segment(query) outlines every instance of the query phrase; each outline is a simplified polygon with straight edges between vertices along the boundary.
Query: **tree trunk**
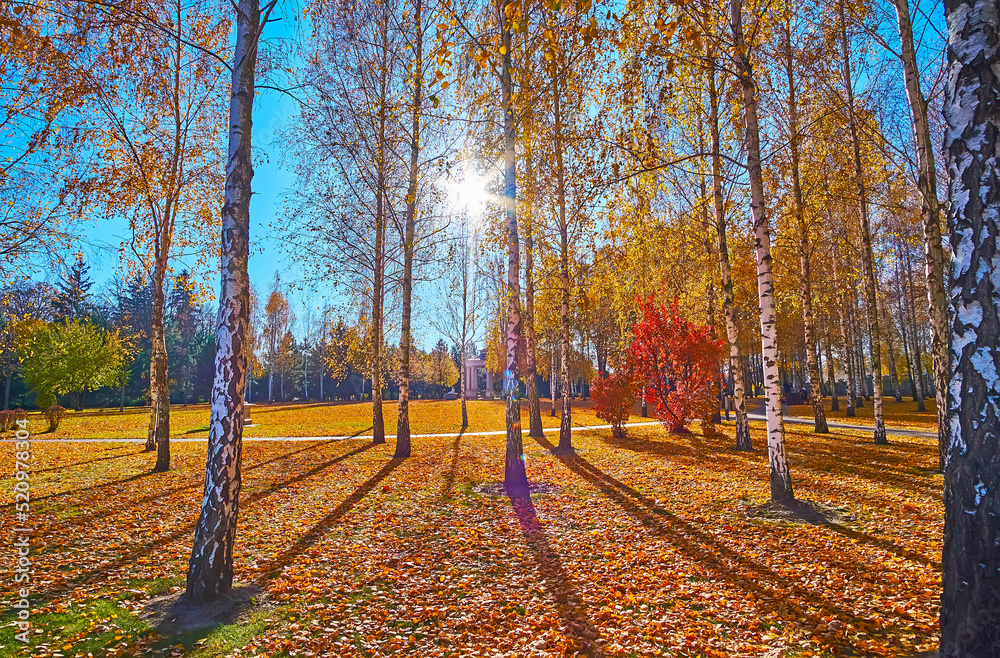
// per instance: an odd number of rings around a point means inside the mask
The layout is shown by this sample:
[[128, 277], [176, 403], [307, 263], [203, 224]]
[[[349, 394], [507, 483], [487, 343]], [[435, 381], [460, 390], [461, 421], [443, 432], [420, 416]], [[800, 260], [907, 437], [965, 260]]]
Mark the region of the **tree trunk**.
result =
[[827, 315], [827, 320], [824, 324], [825, 334], [825, 356], [831, 401], [831, 412], [840, 412], [839, 399], [837, 389], [836, 373], [832, 356], [832, 339], [829, 327], [829, 319]]
[[401, 366], [396, 443], [394, 459], [408, 458], [411, 454], [411, 444], [409, 414], [410, 353], [412, 306], [412, 278], [415, 231], [415, 214], [417, 187], [422, 91], [422, 0], [414, 0], [415, 79], [413, 97], [408, 192], [406, 197], [404, 249], [404, 269], [402, 291]]
[[874, 413], [875, 425], [873, 440], [876, 445], [888, 444], [885, 428], [882, 393], [880, 328], [877, 306], [877, 284], [874, 262], [867, 196], [860, 154], [860, 142], [854, 105], [853, 87], [850, 65], [850, 53], [847, 38], [844, 0], [839, 0], [838, 5], [840, 16], [840, 32], [842, 47], [844, 80], [847, 94], [847, 105], [849, 124], [852, 140], [855, 175], [861, 216], [862, 246], [862, 256], [867, 296], [867, 314], [871, 343], [871, 355], [873, 378]]
[[[907, 249], [901, 249], [906, 278], [906, 292], [907, 290], [912, 345], [917, 388], [919, 397], [918, 402], [918, 411], [926, 411], [925, 400], [927, 396], [927, 389], [923, 374], [923, 366], [916, 317], [916, 294], [914, 288], [911, 260]], [[940, 454], [939, 461], [943, 461]]]
[[932, 351], [938, 423], [939, 465], [943, 471], [949, 431], [947, 417], [947, 394], [951, 372], [951, 358], [949, 346], [951, 331], [944, 277], [946, 258], [942, 243], [934, 148], [930, 134], [927, 104], [921, 88], [908, 0], [895, 0], [901, 45], [901, 57], [908, 100], [910, 105], [918, 163], [918, 188], [921, 194], [927, 288], [932, 335]]
[[775, 295], [770, 248], [770, 223], [766, 212], [759, 140], [755, 79], [743, 33], [742, 18], [742, 0], [731, 0], [731, 23], [736, 54], [737, 74], [742, 90], [746, 132], [747, 164], [751, 190], [751, 203], [755, 240], [762, 347], [762, 357], [765, 373], [766, 412], [772, 502], [786, 502], [794, 499], [788, 462], [785, 452], [783, 419], [781, 413], [781, 394], [777, 364], [778, 349], [774, 300]]
[[506, 11], [512, 0], [499, 0], [503, 51], [500, 76], [504, 122], [504, 195], [508, 252], [507, 285], [506, 368], [504, 375], [504, 387], [508, 392], [506, 402], [506, 426], [505, 489], [510, 497], [528, 497], [529, 487], [524, 463], [518, 392], [518, 371], [522, 324], [520, 308], [520, 273], [519, 242], [516, 209], [516, 166], [515, 155], [516, 123], [513, 104], [511, 20]]
[[[6, 379], [4, 398], [4, 410], [8, 410], [9, 408], [10, 391], [11, 385], [11, 374], [7, 374]], [[123, 392], [124, 390], [124, 384], [123, 386]]]
[[551, 350], [550, 367], [550, 417], [556, 417], [556, 399], [557, 395], [556, 376], [556, 353], [553, 345]]
[[[703, 236], [703, 243], [707, 258], [707, 262], [711, 263], [713, 255], [712, 246], [714, 230], [709, 219], [708, 196], [704, 164], [703, 160], [701, 164], [700, 182], [702, 223], [705, 229]], [[710, 334], [713, 341], [718, 341], [718, 336], [715, 321], [715, 295], [714, 280], [709, 271], [709, 275], [706, 287], [706, 305], [707, 323], [710, 328]], [[717, 424], [721, 422], [721, 409], [725, 402], [725, 397], [722, 384], [723, 380], [723, 366], [720, 360], [718, 371], [719, 375], [718, 381], [719, 387], [718, 399], [719, 405], [710, 418], [710, 422]], [[701, 124], [699, 132], [699, 150], [704, 152], [704, 137], [703, 124]]]
[[867, 387], [864, 357], [864, 339], [863, 332], [860, 326], [857, 314], [857, 300], [855, 294], [850, 294], [848, 301], [848, 314], [852, 353], [854, 357], [854, 364], [857, 387], [855, 404], [856, 408], [864, 408], [864, 399], [870, 399], [867, 393]]
[[892, 328], [888, 320], [888, 316], [884, 304], [880, 304], [880, 311], [883, 323], [886, 328], [885, 334], [886, 342], [889, 354], [889, 367], [892, 384], [892, 391], [895, 401], [901, 403], [902, 397], [900, 383], [898, 375], [897, 362], [893, 338]]
[[[379, 110], [379, 123], [378, 162], [376, 198], [376, 226], [373, 281], [372, 332], [372, 368], [373, 444], [385, 444], [385, 434], [382, 401], [382, 369], [384, 272], [385, 210], [386, 171], [386, 114], [388, 75], [387, 67], [383, 65], [381, 71]], [[388, 17], [383, 16], [382, 27], [383, 46], [387, 48]]]
[[800, 181], [798, 139], [799, 141], [796, 91], [794, 75], [794, 61], [791, 38], [791, 18], [789, 16], [785, 32], [786, 70], [788, 83], [788, 100], [792, 183], [793, 189], [794, 209], [798, 231], [800, 267], [800, 278], [804, 340], [809, 374], [810, 402], [813, 408], [814, 420], [814, 433], [821, 434], [829, 433], [822, 401], [820, 368], [816, 357], [811, 288], [810, 253], [808, 230], [806, 225], [803, 194]]
[[216, 343], [216, 363], [213, 387], [204, 494], [188, 570], [185, 597], [192, 602], [204, 602], [231, 590], [233, 578], [233, 554], [239, 506], [243, 420], [243, 390], [247, 369], [246, 347], [250, 297], [248, 271], [251, 182], [253, 175], [251, 153], [252, 114], [257, 46], [261, 26], [258, 0], [239, 0], [236, 13], [237, 30], [231, 92], [228, 158], [225, 189], [225, 203], [222, 210], [221, 285]]
[[944, 106], [946, 124], [944, 149], [948, 158], [948, 217], [953, 255], [951, 297], [954, 313], [954, 332], [951, 357], [954, 368], [949, 394], [950, 439], [945, 472], [945, 518], [941, 620], [941, 657], [997, 657], [1000, 644], [1000, 407], [1000, 276], [997, 243], [1000, 232], [997, 151], [1000, 55], [997, 38], [1000, 24], [996, 1], [949, 0], [944, 4], [949, 36], [947, 85]]
[[[462, 427], [464, 429], [468, 427], [468, 417], [466, 396], [467, 386], [467, 371], [466, 364], [467, 360], [466, 351], [466, 333], [463, 327], [462, 340], [462, 351], [460, 381], [460, 397], [461, 401]], [[463, 301], [463, 309], [464, 307], [464, 299]]]
[[558, 449], [565, 452], [573, 451], [571, 429], [572, 405], [570, 396], [571, 386], [569, 370], [570, 354], [570, 289], [568, 242], [568, 223], [566, 215], [565, 186], [565, 175], [563, 155], [560, 84], [558, 66], [561, 59], [561, 51], [551, 60], [551, 76], [553, 92], [554, 127], [554, 143], [556, 167], [557, 196], [560, 248], [560, 290], [561, 296], [560, 315], [561, 335], [560, 346], [562, 405]]
[[151, 322], [151, 338], [152, 348], [150, 374], [151, 416], [146, 446], [147, 452], [154, 446], [158, 452], [153, 472], [163, 472], [169, 470], [170, 457], [169, 446], [169, 391], [164, 324], [164, 308], [165, 302], [164, 287], [166, 272], [166, 263], [159, 260], [154, 266]]
[[[125, 397], [126, 381], [123, 381], [121, 386], [120, 399], [120, 403], [119, 412], [122, 413], [124, 409], [124, 401]], [[7, 390], [9, 395], [10, 376], [8, 376]], [[5, 409], [6, 407], [6, 403], [5, 401]]]
[[[525, 208], [526, 217], [525, 254], [525, 287], [526, 305], [524, 318], [526, 341], [526, 388], [528, 399], [529, 421], [529, 437], [538, 438], [544, 436], [542, 426], [537, 380], [536, 339], [534, 324], [534, 292], [533, 259], [534, 246], [533, 233], [533, 211], [530, 201]], [[529, 146], [525, 157], [528, 181], [532, 181], [530, 150]]]

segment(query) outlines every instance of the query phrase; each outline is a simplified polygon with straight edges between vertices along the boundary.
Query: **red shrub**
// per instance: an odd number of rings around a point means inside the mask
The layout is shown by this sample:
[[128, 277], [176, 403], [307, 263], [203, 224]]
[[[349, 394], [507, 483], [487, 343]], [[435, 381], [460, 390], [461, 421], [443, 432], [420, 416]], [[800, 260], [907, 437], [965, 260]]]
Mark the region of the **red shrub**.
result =
[[710, 329], [704, 326], [699, 327], [678, 316], [676, 300], [670, 308], [656, 305], [651, 299], [642, 303], [643, 318], [633, 326], [633, 339], [630, 354], [638, 376], [647, 388], [647, 394], [655, 404], [655, 416], [672, 432], [683, 431], [686, 424], [694, 418], [708, 420], [717, 409], [719, 365], [723, 352], [723, 342], [712, 340]]
[[591, 396], [597, 417], [611, 423], [614, 438], [624, 438], [625, 434], [624, 423], [629, 419], [629, 411], [636, 399], [639, 387], [639, 383], [635, 375], [633, 365], [629, 362], [618, 368], [613, 375], [599, 374], [593, 381], [591, 385]]

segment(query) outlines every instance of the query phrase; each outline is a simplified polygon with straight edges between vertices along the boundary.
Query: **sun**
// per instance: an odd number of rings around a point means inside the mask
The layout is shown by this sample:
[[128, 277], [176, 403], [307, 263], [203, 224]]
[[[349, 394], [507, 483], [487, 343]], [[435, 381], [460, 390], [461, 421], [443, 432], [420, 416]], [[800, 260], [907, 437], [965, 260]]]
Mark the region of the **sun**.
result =
[[482, 211], [493, 196], [487, 189], [488, 180], [476, 173], [470, 168], [466, 168], [462, 173], [461, 178], [452, 178], [447, 184], [449, 195], [456, 209], [465, 210], [471, 213], [477, 213]]

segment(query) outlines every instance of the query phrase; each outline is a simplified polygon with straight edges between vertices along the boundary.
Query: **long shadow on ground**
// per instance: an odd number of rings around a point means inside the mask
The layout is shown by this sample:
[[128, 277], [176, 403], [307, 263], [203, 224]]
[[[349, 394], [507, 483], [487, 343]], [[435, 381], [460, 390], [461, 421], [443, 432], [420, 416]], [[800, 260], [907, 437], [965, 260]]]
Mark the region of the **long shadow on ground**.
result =
[[[830, 614], [862, 623], [855, 613], [817, 596], [763, 565], [739, 553], [688, 522], [679, 518], [630, 486], [605, 473], [589, 462], [576, 454], [555, 454], [556, 458], [573, 473], [602, 491], [608, 498], [653, 532], [669, 540], [674, 546], [711, 569], [722, 579], [727, 581], [736, 589], [750, 590], [757, 598], [758, 605], [766, 610], [770, 605], [775, 610], [793, 614], [796, 618], [809, 620], [814, 627], [823, 623], [822, 617]], [[841, 633], [836, 640], [841, 649], [856, 650], [849, 639]], [[546, 438], [535, 440], [550, 452], [554, 447]], [[819, 613], [810, 612], [807, 606], [817, 608]], [[863, 649], [855, 652], [863, 655]]]

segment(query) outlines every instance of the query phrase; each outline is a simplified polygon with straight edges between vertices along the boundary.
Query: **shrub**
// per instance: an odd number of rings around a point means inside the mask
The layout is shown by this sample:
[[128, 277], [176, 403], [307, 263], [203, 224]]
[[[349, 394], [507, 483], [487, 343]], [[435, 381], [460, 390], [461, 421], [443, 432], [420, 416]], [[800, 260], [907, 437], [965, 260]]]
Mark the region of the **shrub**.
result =
[[15, 428], [16, 416], [15, 412], [12, 410], [2, 410], [0, 413], [0, 432], [4, 432], [12, 430]]
[[629, 419], [629, 412], [636, 399], [639, 387], [639, 383], [635, 375], [633, 363], [628, 362], [611, 374], [600, 374], [592, 381], [590, 390], [593, 404], [597, 417], [608, 422], [612, 425], [612, 433], [615, 438], [624, 438], [626, 434], [624, 423]]
[[48, 431], [53, 432], [57, 429], [60, 422], [66, 414], [66, 409], [57, 404], [55, 404], [50, 406], [45, 410], [44, 415], [48, 423]]
[[670, 432], [682, 432], [690, 420], [698, 418], [706, 423], [717, 409], [719, 365], [723, 352], [723, 342], [712, 339], [710, 329], [704, 326], [700, 327], [678, 316], [676, 300], [670, 308], [657, 305], [650, 299], [641, 304], [643, 315], [642, 320], [633, 326], [633, 340], [629, 354], [635, 365], [637, 374], [655, 405], [655, 416]]
[[36, 393], [36, 398], [35, 400], [36, 404], [40, 409], [45, 410], [57, 403], [57, 398], [51, 391], [41, 391]]

